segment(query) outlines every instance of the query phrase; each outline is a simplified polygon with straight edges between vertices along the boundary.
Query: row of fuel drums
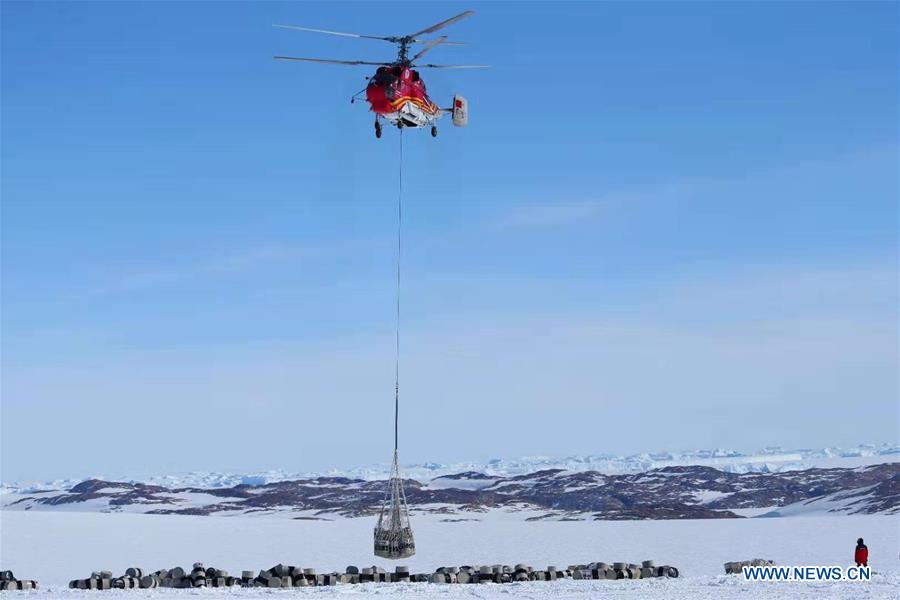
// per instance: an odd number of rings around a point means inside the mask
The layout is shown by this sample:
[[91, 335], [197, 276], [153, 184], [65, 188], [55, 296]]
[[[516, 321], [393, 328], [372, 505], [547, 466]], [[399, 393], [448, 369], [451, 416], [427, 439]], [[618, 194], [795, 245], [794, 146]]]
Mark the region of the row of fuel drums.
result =
[[227, 571], [211, 567], [205, 568], [202, 563], [195, 563], [190, 571], [177, 567], [150, 572], [145, 572], [142, 568], [133, 567], [126, 570], [125, 574], [114, 577], [111, 571], [94, 571], [89, 578], [70, 580], [69, 587], [73, 589], [82, 589], [99, 590], [167, 587], [174, 588], [209, 587], [219, 587], [242, 586], [242, 579], [229, 576]]
[[96, 571], [89, 578], [72, 580], [69, 588], [99, 590], [167, 587], [173, 588], [226, 587], [267, 587], [272, 588], [322, 586], [345, 584], [417, 582], [443, 584], [499, 583], [534, 581], [551, 581], [563, 579], [607, 579], [611, 580], [662, 577], [679, 577], [678, 569], [671, 566], [657, 566], [651, 561], [644, 561], [641, 565], [621, 562], [611, 563], [597, 562], [584, 565], [571, 565], [564, 570], [551, 565], [544, 569], [536, 569], [524, 564], [441, 567], [431, 574], [411, 573], [408, 567], [398, 565], [392, 574], [377, 566], [362, 568], [348, 566], [343, 573], [318, 574], [315, 569], [280, 564], [260, 571], [243, 571], [240, 577], [233, 577], [226, 571], [196, 563], [189, 572], [179, 567], [149, 572], [133, 567], [126, 570], [125, 574], [116, 577], [109, 571]]
[[33, 580], [22, 580], [16, 579], [12, 571], [6, 570], [0, 572], [0, 590], [6, 591], [38, 589], [38, 583]]
[[653, 561], [648, 560], [639, 565], [631, 563], [616, 562], [611, 565], [603, 562], [592, 563], [585, 565], [571, 565], [564, 570], [551, 565], [544, 569], [536, 569], [525, 564], [507, 565], [448, 567], [439, 568], [431, 577], [432, 583], [503, 583], [533, 581], [552, 581], [562, 579], [636, 579], [658, 577], [678, 577], [679, 573], [677, 568], [669, 566], [656, 566]]

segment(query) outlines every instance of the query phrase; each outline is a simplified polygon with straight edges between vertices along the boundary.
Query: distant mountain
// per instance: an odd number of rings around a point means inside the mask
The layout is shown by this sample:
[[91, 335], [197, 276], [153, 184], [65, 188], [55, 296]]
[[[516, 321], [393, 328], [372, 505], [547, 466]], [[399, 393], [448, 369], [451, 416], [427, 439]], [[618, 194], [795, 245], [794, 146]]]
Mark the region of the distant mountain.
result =
[[[427, 463], [403, 465], [403, 475], [421, 481], [429, 481], [443, 476], [468, 472], [475, 472], [494, 477], [507, 477], [530, 474], [543, 470], [559, 469], [567, 471], [594, 471], [606, 474], [638, 473], [669, 466], [709, 466], [731, 473], [768, 473], [831, 467], [854, 467], [900, 461], [900, 444], [864, 444], [852, 448], [792, 449], [769, 447], [750, 454], [724, 449], [646, 453], [630, 455], [601, 454], [563, 457], [526, 457], [515, 459], [493, 459], [485, 462]], [[95, 474], [94, 479], [118, 480], [172, 488], [231, 488], [238, 485], [257, 485], [325, 476], [369, 480], [385, 479], [389, 476], [390, 464], [375, 464], [353, 468], [298, 472], [275, 470], [245, 473], [198, 472], [141, 477], [109, 477]], [[54, 481], [34, 483], [2, 482], [0, 493], [33, 490], [66, 490], [83, 479], [64, 479]]]
[[[425, 483], [410, 479], [406, 481], [406, 496], [414, 513], [444, 515], [446, 520], [478, 520], [495, 511], [513, 514], [524, 520], [604, 520], [733, 518], [746, 515], [785, 516], [815, 512], [826, 514], [900, 514], [900, 462], [891, 462], [852, 468], [817, 468], [777, 473], [733, 473], [706, 466], [672, 466], [631, 474], [606, 474], [595, 471], [544, 470], [523, 475], [500, 476], [471, 471], [437, 477]], [[300, 519], [332, 519], [374, 515], [383, 503], [386, 481], [341, 477], [317, 477], [252, 485], [242, 483], [228, 488], [170, 487], [132, 482], [111, 482], [92, 478], [64, 490], [12, 490], [1, 495], [3, 510], [61, 510], [199, 515], [264, 515]]]

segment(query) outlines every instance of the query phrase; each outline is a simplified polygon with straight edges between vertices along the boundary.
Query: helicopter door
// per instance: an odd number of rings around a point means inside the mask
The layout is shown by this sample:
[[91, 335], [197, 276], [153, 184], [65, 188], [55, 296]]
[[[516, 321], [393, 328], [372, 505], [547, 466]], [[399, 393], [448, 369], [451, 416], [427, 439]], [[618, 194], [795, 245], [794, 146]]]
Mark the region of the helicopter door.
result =
[[468, 105], [467, 101], [463, 96], [455, 95], [453, 99], [452, 118], [453, 125], [457, 127], [466, 127], [468, 120]]

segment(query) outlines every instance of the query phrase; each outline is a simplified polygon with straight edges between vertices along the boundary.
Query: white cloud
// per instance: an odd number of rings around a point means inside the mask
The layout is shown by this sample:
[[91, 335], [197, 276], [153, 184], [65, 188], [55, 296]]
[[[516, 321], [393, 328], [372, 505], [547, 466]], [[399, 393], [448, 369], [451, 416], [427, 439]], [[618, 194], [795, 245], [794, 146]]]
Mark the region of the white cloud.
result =
[[608, 203], [603, 200], [589, 200], [585, 201], [566, 201], [550, 203], [534, 203], [517, 206], [501, 217], [500, 224], [505, 226], [518, 227], [546, 227], [564, 225], [597, 217]]
[[[771, 444], [804, 445], [854, 444], [861, 441], [897, 439], [898, 414], [896, 278], [893, 265], [864, 265], [834, 269], [791, 269], [645, 284], [640, 295], [658, 299], [642, 303], [626, 295], [613, 304], [586, 302], [568, 311], [511, 310], [504, 315], [470, 313], [438, 322], [409, 323], [402, 340], [401, 392], [404, 460], [414, 461], [484, 456], [611, 451], [625, 452], [664, 448], [724, 446], [751, 449]], [[52, 469], [79, 473], [78, 465], [118, 472], [150, 460], [183, 468], [320, 468], [369, 460], [389, 451], [393, 381], [391, 333], [382, 331], [322, 342], [288, 343], [269, 342], [160, 351], [125, 350], [89, 359], [69, 355], [64, 361], [6, 369], [4, 376], [4, 449], [24, 446], [32, 433], [8, 424], [40, 422], [42, 435], [69, 449], [64, 456], [37, 448], [27, 457], [4, 451], [5, 466], [29, 461], [34, 476]], [[82, 433], [96, 424], [98, 414], [109, 424], [102, 436], [87, 438]], [[191, 431], [158, 444], [161, 431]]]
[[371, 240], [325, 242], [316, 244], [278, 243], [263, 244], [213, 256], [198, 256], [180, 257], [155, 267], [142, 269], [122, 269], [119, 273], [106, 276], [101, 282], [88, 286], [73, 293], [74, 298], [84, 300], [174, 286], [200, 279], [213, 279], [224, 275], [246, 273], [278, 265], [305, 265], [320, 264], [365, 252], [377, 242]]
[[598, 191], [595, 197], [588, 197], [581, 200], [561, 200], [553, 197], [527, 200], [501, 214], [497, 221], [501, 226], [526, 228], [555, 227], [595, 221], [615, 211], [626, 209], [639, 213], [646, 210], [652, 211], [677, 205], [679, 214], [693, 215], [688, 210], [689, 205], [727, 206], [739, 202], [754, 206], [763, 211], [777, 210], [784, 201], [806, 196], [833, 200], [832, 196], [848, 193], [859, 195], [859, 203], [873, 202], [872, 191], [866, 187], [876, 180], [882, 187], [877, 195], [883, 196], [893, 188], [894, 195], [888, 199], [896, 201], [896, 168], [898, 149], [894, 144], [876, 146], [851, 154], [770, 167], [719, 177], [688, 175], [670, 181], [613, 192]]

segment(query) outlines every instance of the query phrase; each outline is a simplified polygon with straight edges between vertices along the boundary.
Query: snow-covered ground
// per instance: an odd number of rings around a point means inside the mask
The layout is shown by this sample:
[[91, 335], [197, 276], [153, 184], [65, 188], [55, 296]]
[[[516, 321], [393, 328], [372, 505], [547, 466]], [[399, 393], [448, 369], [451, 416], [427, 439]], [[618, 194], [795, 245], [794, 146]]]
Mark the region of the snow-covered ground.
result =
[[[238, 589], [179, 590], [158, 589], [102, 592], [102, 596], [153, 597], [269, 597], [272, 593], [291, 595], [370, 595], [453, 599], [460, 598], [558, 597], [675, 598], [900, 598], [900, 516], [862, 516], [736, 519], [689, 521], [524, 522], [508, 514], [490, 512], [479, 522], [442, 523], [439, 516], [421, 516], [414, 522], [419, 553], [404, 562], [415, 571], [429, 572], [440, 565], [524, 563], [540, 566], [616, 560], [635, 562], [646, 559], [679, 567], [683, 576], [677, 580], [532, 582], [524, 584], [467, 586], [438, 586], [429, 584], [344, 586], [298, 590]], [[0, 568], [13, 570], [18, 577], [39, 580], [43, 589], [35, 594], [42, 597], [79, 596], [98, 593], [67, 590], [67, 581], [104, 568], [121, 574], [129, 565], [153, 569], [201, 562], [237, 573], [244, 569], [262, 569], [278, 563], [315, 567], [322, 572], [376, 563], [392, 569], [388, 561], [375, 560], [371, 552], [372, 518], [344, 519], [329, 522], [239, 517], [219, 518], [161, 515], [0, 511]], [[722, 574], [724, 561], [763, 557], [784, 565], [849, 565], [857, 536], [867, 539], [876, 576], [869, 583], [752, 583]]]

